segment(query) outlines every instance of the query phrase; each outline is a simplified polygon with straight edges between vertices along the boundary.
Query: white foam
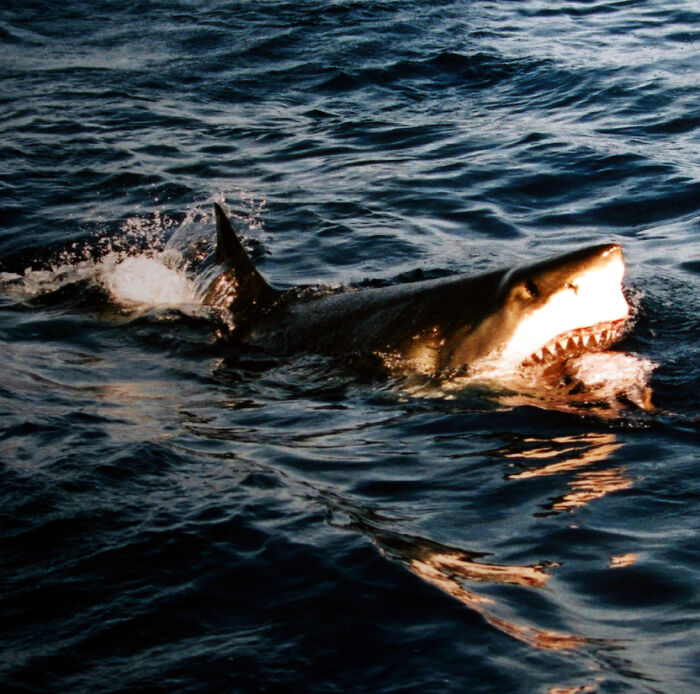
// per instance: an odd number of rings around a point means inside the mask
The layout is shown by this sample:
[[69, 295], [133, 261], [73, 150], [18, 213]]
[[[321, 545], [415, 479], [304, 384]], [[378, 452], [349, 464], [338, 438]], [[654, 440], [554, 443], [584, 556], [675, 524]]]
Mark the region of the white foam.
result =
[[598, 389], [604, 388], [609, 389], [613, 392], [620, 392], [632, 386], [645, 386], [650, 375], [657, 365], [652, 361], [626, 353], [605, 351], [599, 352], [586, 353], [569, 361], [568, 370], [572, 376], [587, 386]]
[[[564, 411], [590, 414], [595, 413], [605, 417], [618, 416], [631, 403], [643, 410], [653, 410], [652, 393], [649, 383], [650, 374], [659, 365], [649, 360], [629, 353], [606, 351], [587, 353], [567, 361], [561, 374], [549, 375], [537, 368], [523, 369], [515, 373], [495, 368], [478, 371], [443, 382], [439, 386], [443, 396], [449, 398], [471, 394], [488, 393], [505, 406], [531, 405]], [[440, 396], [438, 392], [429, 392], [418, 387], [409, 392], [418, 396]], [[576, 394], [571, 390], [572, 380], [576, 387]], [[593, 402], [597, 408], [591, 409]]]
[[25, 298], [33, 297], [54, 291], [67, 284], [78, 282], [87, 279], [91, 279], [94, 275], [94, 264], [90, 261], [84, 261], [73, 264], [65, 263], [43, 270], [35, 270], [31, 268], [25, 269], [22, 275], [14, 273], [0, 273], [0, 284], [2, 291], [18, 297]]
[[184, 269], [178, 266], [179, 259], [173, 251], [146, 255], [129, 256], [121, 259], [115, 254], [109, 254], [101, 259], [98, 265], [98, 280], [110, 294], [115, 302], [127, 308], [174, 307], [199, 303], [196, 286], [186, 274]]

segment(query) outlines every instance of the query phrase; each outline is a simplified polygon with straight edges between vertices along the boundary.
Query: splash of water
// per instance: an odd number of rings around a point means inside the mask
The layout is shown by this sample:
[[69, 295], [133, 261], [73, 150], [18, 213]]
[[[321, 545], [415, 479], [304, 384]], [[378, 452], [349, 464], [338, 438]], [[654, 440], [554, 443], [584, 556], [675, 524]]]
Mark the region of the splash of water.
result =
[[81, 246], [76, 244], [65, 250], [47, 267], [36, 269], [28, 266], [23, 273], [0, 273], [0, 284], [3, 294], [23, 300], [51, 293], [74, 284], [86, 283], [106, 292], [110, 299], [117, 307], [131, 311], [141, 311], [151, 309], [195, 306], [202, 304], [196, 278], [191, 276], [189, 261], [181, 251], [172, 247], [166, 248], [164, 232], [174, 225], [174, 221], [156, 212], [151, 218], [131, 217], [123, 222], [120, 235], [116, 237], [100, 237]]
[[491, 363], [478, 370], [440, 380], [425, 378], [405, 378], [400, 381], [402, 391], [414, 397], [436, 397], [442, 399], [479, 402], [494, 401], [505, 407], [532, 406], [584, 415], [594, 414], [603, 418], [620, 417], [636, 409], [653, 411], [652, 391], [649, 385], [649, 377], [658, 364], [630, 353], [607, 351], [586, 353], [548, 368], [531, 367], [514, 371]]
[[174, 251], [154, 253], [121, 258], [115, 254], [109, 254], [101, 259], [96, 267], [96, 276], [101, 285], [105, 288], [116, 303], [125, 308], [174, 307], [200, 303], [197, 288], [192, 279], [188, 277], [182, 263], [182, 257]]
[[645, 358], [622, 352], [594, 352], [581, 355], [567, 364], [567, 369], [570, 376], [599, 397], [609, 400], [622, 396], [642, 409], [652, 409], [651, 392], [648, 386], [649, 377], [657, 364]]

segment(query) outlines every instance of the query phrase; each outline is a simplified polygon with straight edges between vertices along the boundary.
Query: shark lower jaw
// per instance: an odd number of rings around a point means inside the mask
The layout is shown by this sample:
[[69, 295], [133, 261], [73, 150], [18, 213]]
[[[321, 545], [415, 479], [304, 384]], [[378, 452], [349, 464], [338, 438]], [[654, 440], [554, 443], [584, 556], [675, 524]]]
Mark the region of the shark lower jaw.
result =
[[621, 339], [625, 331], [626, 317], [616, 320], [603, 322], [590, 326], [578, 328], [561, 334], [549, 341], [522, 361], [521, 366], [526, 367], [541, 365], [549, 365], [576, 357], [588, 352], [606, 350]]

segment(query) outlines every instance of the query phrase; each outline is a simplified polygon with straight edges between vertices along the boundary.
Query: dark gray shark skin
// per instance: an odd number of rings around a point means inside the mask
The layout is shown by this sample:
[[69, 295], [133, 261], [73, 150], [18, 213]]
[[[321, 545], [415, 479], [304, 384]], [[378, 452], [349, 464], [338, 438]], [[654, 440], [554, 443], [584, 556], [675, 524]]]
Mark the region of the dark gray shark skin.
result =
[[[336, 293], [281, 292], [270, 287], [251, 262], [221, 207], [215, 203], [217, 227], [217, 262], [225, 264], [226, 270], [213, 281], [206, 292], [204, 303], [228, 309], [232, 319], [231, 340], [253, 347], [287, 353], [310, 352], [334, 355], [369, 354], [378, 356], [388, 372], [413, 371], [430, 374], [446, 370], [463, 370], [504, 348], [521, 322], [565, 287], [575, 290], [581, 273], [623, 258], [618, 244], [595, 245], [512, 269], [501, 269], [473, 276], [464, 274], [379, 288], [352, 289]], [[603, 349], [619, 338], [623, 320], [599, 325], [580, 325], [580, 336], [587, 335], [587, 349]], [[584, 351], [580, 341], [572, 339], [561, 348], [563, 358]], [[553, 348], [546, 356], [557, 356]]]

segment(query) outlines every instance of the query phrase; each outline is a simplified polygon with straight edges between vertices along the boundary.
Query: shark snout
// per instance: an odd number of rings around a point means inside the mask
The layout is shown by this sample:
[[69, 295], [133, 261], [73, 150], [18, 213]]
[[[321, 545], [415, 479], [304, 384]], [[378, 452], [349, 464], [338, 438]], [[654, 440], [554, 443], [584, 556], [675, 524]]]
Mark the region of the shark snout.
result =
[[624, 259], [622, 248], [619, 244], [615, 243], [609, 243], [611, 244], [606, 244], [599, 247], [599, 255], [601, 259], [608, 260], [622, 260]]
[[[572, 260], [578, 255], [579, 267], [582, 270], [600, 264], [606, 264], [612, 262], [624, 264], [624, 257], [622, 247], [616, 243], [607, 243], [584, 248], [571, 254]], [[574, 265], [578, 264], [574, 262]]]

